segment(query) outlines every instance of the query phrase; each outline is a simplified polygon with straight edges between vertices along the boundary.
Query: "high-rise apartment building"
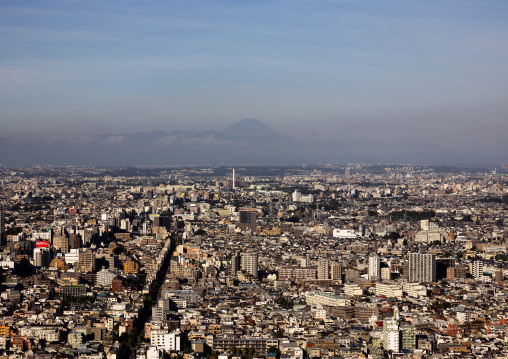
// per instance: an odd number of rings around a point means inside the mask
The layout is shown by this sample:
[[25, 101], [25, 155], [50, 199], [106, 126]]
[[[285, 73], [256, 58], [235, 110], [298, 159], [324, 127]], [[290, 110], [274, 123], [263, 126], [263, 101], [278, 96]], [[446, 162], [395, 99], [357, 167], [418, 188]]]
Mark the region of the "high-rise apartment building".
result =
[[453, 267], [455, 267], [456, 263], [455, 264], [455, 259], [451, 258], [437, 258], [436, 261], [436, 280], [439, 280], [445, 278], [447, 274], [447, 269]]
[[87, 251], [80, 251], [79, 254], [79, 260], [77, 264], [77, 267], [79, 271], [84, 272], [95, 272], [96, 264], [96, 254], [94, 251], [90, 250], [85, 250]]
[[394, 353], [409, 352], [413, 352], [416, 346], [416, 331], [415, 326], [408, 322], [401, 322], [399, 318], [398, 311], [395, 310], [394, 317], [385, 319], [383, 323], [383, 330], [382, 334], [383, 344], [383, 348], [387, 351], [391, 351]]
[[324, 259], [320, 259], [318, 262], [318, 269], [317, 273], [318, 279], [330, 279], [330, 264], [328, 260]]
[[153, 306], [152, 309], [152, 320], [158, 321], [162, 321], [166, 320], [167, 316], [167, 311], [166, 311], [161, 307], [157, 306]]
[[396, 313], [393, 318], [385, 319], [383, 324], [382, 341], [384, 350], [391, 351], [395, 353], [399, 353], [401, 344], [399, 328], [398, 314]]
[[390, 267], [382, 267], [381, 269], [380, 267], [381, 278], [379, 279], [384, 280], [391, 280], [391, 275], [392, 273]]
[[295, 190], [292, 194], [292, 201], [295, 202], [299, 202], [301, 201], [302, 193], [297, 190]]
[[154, 226], [159, 227], [165, 227], [167, 231], [169, 231], [171, 227], [171, 216], [161, 214], [163, 215], [155, 215], [154, 218]]
[[340, 263], [332, 263], [330, 266], [330, 279], [335, 280], [341, 280], [342, 278], [342, 264]]
[[427, 220], [422, 220], [420, 224], [421, 230], [415, 234], [415, 242], [431, 243], [436, 241], [443, 242], [443, 237], [439, 230], [439, 227], [437, 223]]
[[409, 282], [436, 282], [436, 258], [434, 254], [414, 253], [409, 253]]
[[258, 276], [258, 255], [256, 254], [243, 254], [241, 258], [241, 269], [255, 278], [259, 277]]
[[48, 267], [50, 264], [50, 260], [51, 260], [50, 256], [50, 252], [49, 248], [39, 247], [41, 248], [35, 248], [33, 252], [34, 262], [34, 266], [39, 267]]
[[370, 256], [369, 259], [368, 276], [369, 280], [380, 280], [381, 278], [381, 269], [380, 258], [376, 256]]
[[447, 268], [447, 273], [446, 278], [449, 279], [462, 278], [466, 278], [467, 276], [467, 268], [464, 266], [457, 266], [453, 267]]
[[53, 245], [54, 249], [59, 251], [64, 254], [69, 252], [69, 240], [67, 237], [63, 236], [59, 237], [54, 237], [53, 240]]
[[71, 233], [70, 235], [69, 233], [69, 238], [68, 242], [70, 250], [71, 249], [77, 249], [81, 248], [81, 237], [79, 234], [75, 233]]
[[239, 253], [237, 253], [231, 257], [231, 274], [234, 275], [240, 270], [241, 266], [241, 257]]
[[257, 223], [256, 225], [257, 217], [257, 210], [252, 208], [248, 208], [244, 209], [239, 210], [239, 221], [238, 228], [240, 228], [244, 232], [249, 230], [252, 232], [256, 232], [257, 228]]
[[484, 262], [482, 261], [474, 261], [472, 265], [472, 276], [477, 280], [481, 280], [483, 276], [484, 268]]
[[401, 336], [401, 348], [403, 352], [414, 352], [416, 345], [416, 329], [414, 325], [408, 322], [404, 322], [400, 325], [399, 329]]

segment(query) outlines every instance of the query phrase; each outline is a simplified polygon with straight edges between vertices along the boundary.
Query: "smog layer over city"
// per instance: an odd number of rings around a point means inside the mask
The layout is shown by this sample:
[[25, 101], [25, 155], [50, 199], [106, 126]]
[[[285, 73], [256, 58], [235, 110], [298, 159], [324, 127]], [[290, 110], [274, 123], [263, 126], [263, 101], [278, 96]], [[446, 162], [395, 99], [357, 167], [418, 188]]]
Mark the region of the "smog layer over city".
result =
[[439, 359], [508, 357], [508, 288], [503, 287], [508, 269], [508, 141], [508, 4], [504, 1], [351, 1], [347, 0], [213, 1], [22, 1], [0, 2], [0, 359], [163, 359]]

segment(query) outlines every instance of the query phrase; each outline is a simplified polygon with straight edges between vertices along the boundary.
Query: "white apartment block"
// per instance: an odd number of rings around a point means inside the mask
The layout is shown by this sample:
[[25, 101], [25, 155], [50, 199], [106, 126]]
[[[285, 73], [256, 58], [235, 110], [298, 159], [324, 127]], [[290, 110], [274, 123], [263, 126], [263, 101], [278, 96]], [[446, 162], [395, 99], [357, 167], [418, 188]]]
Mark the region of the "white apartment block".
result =
[[311, 305], [334, 306], [346, 306], [350, 305], [350, 297], [337, 296], [332, 294], [320, 292], [308, 292], [306, 295], [306, 300], [307, 304]]
[[422, 220], [420, 226], [421, 226], [421, 230], [415, 234], [415, 242], [427, 243], [431, 243], [437, 241], [442, 242], [443, 238], [442, 234], [439, 231], [439, 226], [435, 223], [428, 220]]
[[484, 268], [484, 262], [482, 261], [474, 261], [472, 265], [472, 276], [477, 280], [481, 280], [483, 276]]
[[163, 358], [163, 350], [156, 348], [158, 347], [153, 346], [149, 346], [146, 351], [146, 359], [159, 359]]
[[423, 285], [416, 283], [407, 282], [403, 284], [403, 291], [407, 293], [408, 296], [413, 297], [422, 297], [427, 296], [427, 288]]
[[344, 284], [344, 294], [347, 296], [361, 296], [363, 293], [363, 289], [359, 284], [355, 283], [346, 283], [348, 284]]
[[96, 284], [101, 286], [110, 287], [112, 284], [113, 279], [116, 277], [116, 274], [111, 271], [107, 269], [102, 269], [101, 271], [97, 272], [96, 280]]
[[400, 336], [398, 320], [394, 319], [386, 319], [383, 324], [383, 330], [382, 334], [383, 342], [383, 348], [387, 351], [391, 351], [395, 353], [400, 352]]
[[376, 295], [377, 296], [385, 296], [389, 298], [392, 297], [402, 297], [403, 293], [402, 289], [400, 285], [396, 283], [381, 283], [377, 282], [375, 287]]
[[31, 326], [29, 327], [23, 327], [19, 328], [19, 335], [26, 337], [35, 337], [39, 339], [42, 339], [49, 343], [52, 342], [60, 342], [60, 333], [59, 329], [53, 328]]
[[166, 331], [162, 331], [158, 330], [159, 331], [151, 331], [151, 345], [156, 347], [157, 349], [161, 349], [167, 351], [167, 352], [172, 351], [180, 351], [180, 333], [176, 331], [170, 333]]

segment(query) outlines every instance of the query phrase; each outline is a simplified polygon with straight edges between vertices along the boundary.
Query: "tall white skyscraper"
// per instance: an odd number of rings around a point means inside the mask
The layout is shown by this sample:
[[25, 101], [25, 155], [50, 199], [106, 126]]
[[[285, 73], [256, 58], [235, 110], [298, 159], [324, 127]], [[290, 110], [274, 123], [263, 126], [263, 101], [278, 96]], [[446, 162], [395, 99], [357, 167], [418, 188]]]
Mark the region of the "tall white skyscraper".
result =
[[381, 273], [380, 258], [376, 256], [370, 256], [369, 259], [368, 276], [369, 280], [380, 280], [381, 278]]
[[414, 253], [409, 253], [409, 282], [436, 282], [436, 258], [434, 254]]

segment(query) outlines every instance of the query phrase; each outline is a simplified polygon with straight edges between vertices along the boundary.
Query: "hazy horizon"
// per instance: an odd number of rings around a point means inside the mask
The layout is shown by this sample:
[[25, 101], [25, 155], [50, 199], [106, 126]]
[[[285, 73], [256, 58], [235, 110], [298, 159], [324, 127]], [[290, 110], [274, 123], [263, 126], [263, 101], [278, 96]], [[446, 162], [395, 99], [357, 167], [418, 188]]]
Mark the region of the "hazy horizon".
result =
[[[429, 1], [423, 2], [383, 1], [285, 1], [248, 3], [228, 1], [120, 2], [19, 1], [0, 3], [0, 141], [0, 163], [36, 163], [39, 157], [62, 156], [54, 162], [72, 161], [72, 153], [63, 154], [47, 147], [59, 144], [78, 153], [89, 151], [88, 146], [96, 135], [162, 131], [220, 131], [244, 118], [255, 118], [298, 143], [317, 143], [315, 150], [310, 145], [300, 154], [288, 149], [286, 154], [303, 156], [300, 162], [313, 158], [318, 161], [322, 151], [336, 151], [334, 143], [352, 144], [339, 148], [344, 156], [394, 161], [403, 146], [390, 148], [394, 143], [416, 148], [411, 153], [415, 162], [439, 158], [438, 150], [445, 151], [443, 161], [467, 162], [472, 156], [489, 162], [506, 161], [508, 146], [504, 137], [508, 130], [508, 21], [508, 4], [502, 1]], [[424, 149], [437, 150], [430, 157]]]

